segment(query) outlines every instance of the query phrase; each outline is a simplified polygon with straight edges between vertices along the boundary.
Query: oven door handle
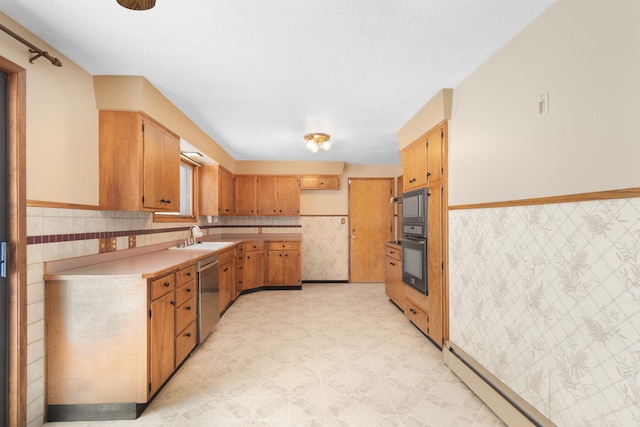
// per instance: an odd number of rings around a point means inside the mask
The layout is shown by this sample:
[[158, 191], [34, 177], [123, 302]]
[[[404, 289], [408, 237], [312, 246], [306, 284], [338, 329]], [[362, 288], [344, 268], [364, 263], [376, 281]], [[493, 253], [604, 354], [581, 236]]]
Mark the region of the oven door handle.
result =
[[415, 244], [423, 245], [427, 242], [424, 240], [419, 240], [410, 238], [404, 235], [403, 240], [407, 240], [405, 241]]

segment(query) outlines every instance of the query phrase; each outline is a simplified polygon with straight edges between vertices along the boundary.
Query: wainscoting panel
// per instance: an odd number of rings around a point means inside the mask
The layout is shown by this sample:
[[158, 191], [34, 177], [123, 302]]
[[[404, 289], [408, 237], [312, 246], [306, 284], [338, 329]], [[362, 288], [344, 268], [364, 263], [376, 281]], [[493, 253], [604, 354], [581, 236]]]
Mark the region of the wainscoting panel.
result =
[[[302, 281], [346, 281], [349, 277], [349, 244], [348, 221], [347, 216], [302, 216], [301, 220], [302, 230]], [[341, 224], [343, 219], [346, 224]]]
[[526, 206], [459, 210], [449, 211], [450, 249], [450, 290], [451, 340], [554, 423], [563, 426], [628, 426], [640, 424], [640, 199], [632, 198]]

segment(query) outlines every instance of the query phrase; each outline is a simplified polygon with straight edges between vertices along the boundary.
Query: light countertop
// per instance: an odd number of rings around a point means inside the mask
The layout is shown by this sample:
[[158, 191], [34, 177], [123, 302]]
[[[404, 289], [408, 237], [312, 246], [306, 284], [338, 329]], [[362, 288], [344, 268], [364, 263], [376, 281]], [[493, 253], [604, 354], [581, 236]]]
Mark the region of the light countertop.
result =
[[233, 245], [217, 250], [198, 250], [194, 249], [186, 250], [170, 250], [167, 245], [161, 249], [142, 253], [133, 249], [89, 256], [71, 260], [68, 264], [69, 268], [49, 272], [44, 275], [44, 280], [55, 280], [78, 279], [99, 276], [106, 278], [110, 277], [147, 278], [156, 277], [192, 265], [198, 261], [216, 253], [221, 253], [232, 248], [237, 244], [249, 241], [301, 241], [301, 233], [264, 233], [262, 234], [229, 234], [214, 238], [204, 237], [198, 241], [221, 242], [233, 242]]

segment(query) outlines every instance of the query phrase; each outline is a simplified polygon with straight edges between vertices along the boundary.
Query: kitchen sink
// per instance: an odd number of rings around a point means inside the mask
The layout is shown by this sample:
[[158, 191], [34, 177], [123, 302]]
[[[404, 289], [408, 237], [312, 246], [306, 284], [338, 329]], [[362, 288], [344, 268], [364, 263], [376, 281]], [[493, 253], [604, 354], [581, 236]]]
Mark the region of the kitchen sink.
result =
[[219, 250], [231, 246], [235, 244], [234, 242], [199, 242], [192, 245], [184, 246], [177, 246], [171, 247], [168, 249], [177, 250]]

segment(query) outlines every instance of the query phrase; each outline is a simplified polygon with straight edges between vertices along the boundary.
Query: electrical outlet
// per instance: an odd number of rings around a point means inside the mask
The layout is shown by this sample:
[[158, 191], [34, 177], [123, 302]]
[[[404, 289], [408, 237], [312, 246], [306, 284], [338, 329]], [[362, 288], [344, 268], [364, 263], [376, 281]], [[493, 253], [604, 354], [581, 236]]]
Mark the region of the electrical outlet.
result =
[[99, 239], [99, 253], [102, 253], [116, 251], [117, 247], [117, 239], [114, 237], [110, 238], [103, 238]]
[[345, 218], [341, 218], [341, 224], [345, 224]]
[[130, 235], [132, 236], [128, 236], [128, 248], [135, 248], [136, 246], [136, 236], [134, 235]]

